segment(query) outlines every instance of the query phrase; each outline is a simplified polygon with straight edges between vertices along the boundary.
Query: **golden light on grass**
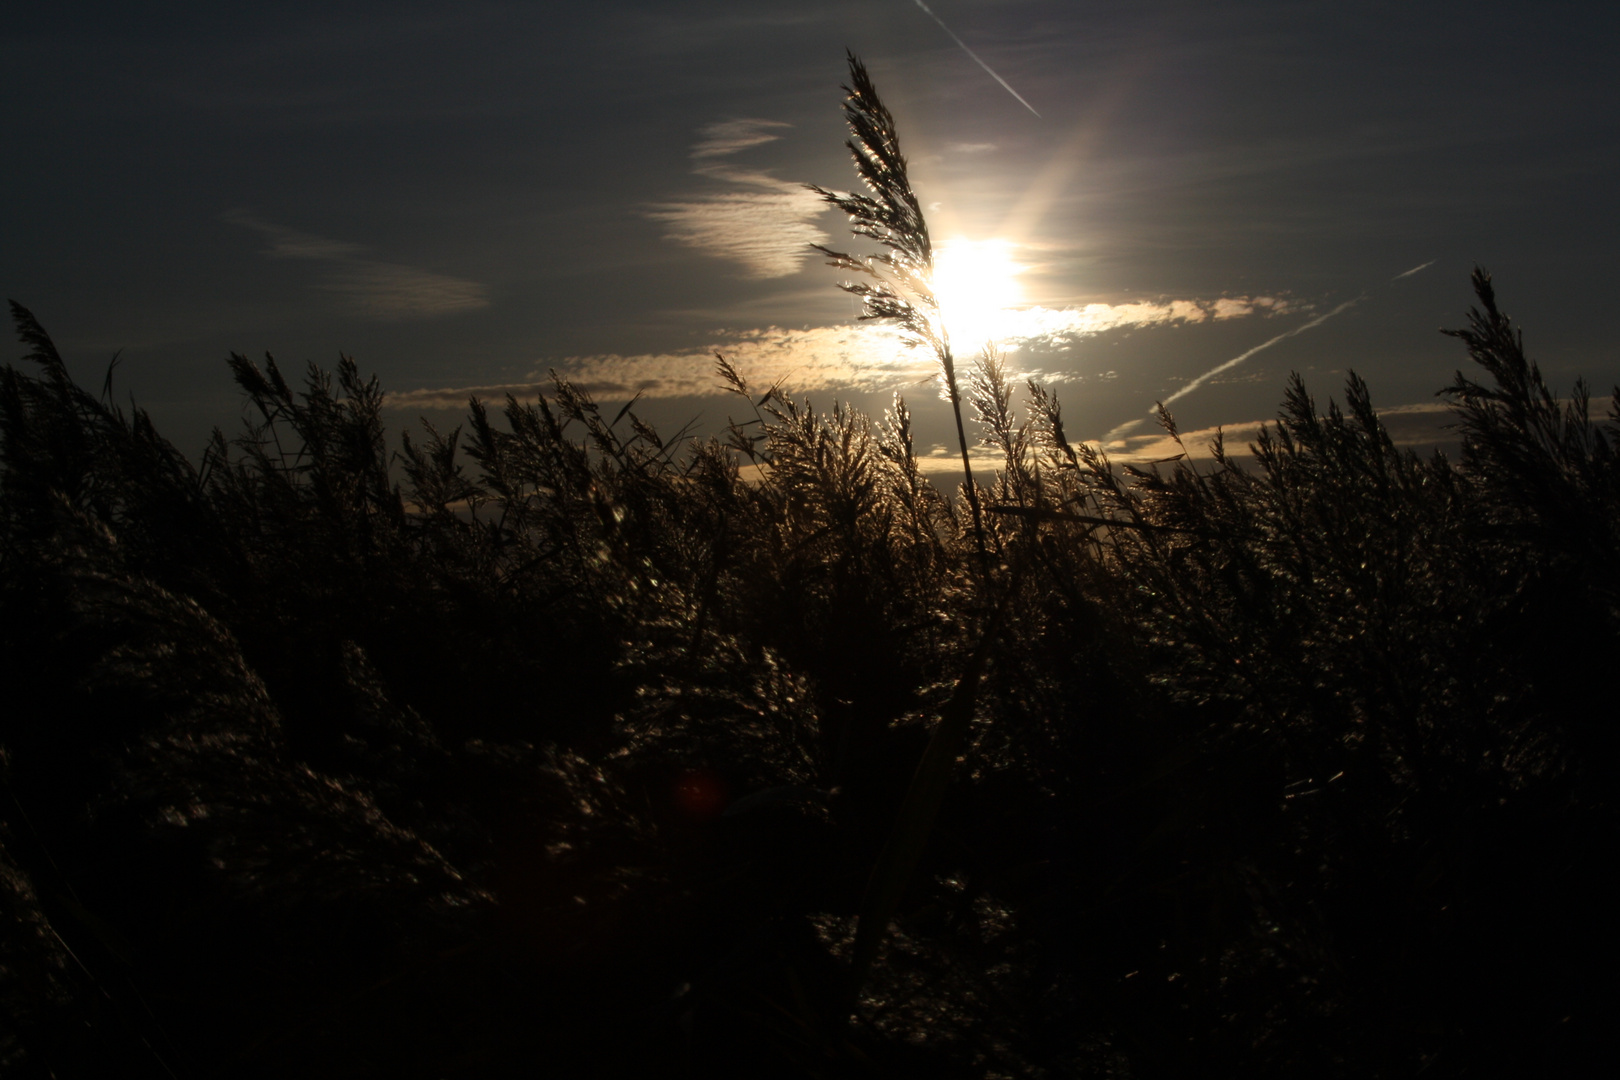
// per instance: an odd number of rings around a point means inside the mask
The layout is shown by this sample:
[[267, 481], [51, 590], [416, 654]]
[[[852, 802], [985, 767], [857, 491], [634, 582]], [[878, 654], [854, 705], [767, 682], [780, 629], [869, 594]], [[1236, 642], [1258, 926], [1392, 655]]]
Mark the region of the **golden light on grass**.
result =
[[1026, 268], [1014, 259], [1015, 244], [1005, 239], [972, 240], [952, 237], [936, 250], [931, 285], [954, 350], [961, 356], [971, 356], [1006, 333], [1008, 311], [1023, 303], [1023, 293], [1017, 277]]

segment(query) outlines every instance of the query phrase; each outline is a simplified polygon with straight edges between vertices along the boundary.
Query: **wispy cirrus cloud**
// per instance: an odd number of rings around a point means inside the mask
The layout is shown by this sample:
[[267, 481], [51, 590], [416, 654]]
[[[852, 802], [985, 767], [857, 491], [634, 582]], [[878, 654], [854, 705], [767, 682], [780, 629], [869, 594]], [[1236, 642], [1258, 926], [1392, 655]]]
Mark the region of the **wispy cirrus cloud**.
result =
[[1172, 299], [1111, 304], [1098, 303], [1058, 308], [1035, 306], [1001, 312], [996, 319], [996, 336], [1003, 346], [1060, 345], [1067, 339], [1079, 339], [1119, 329], [1222, 321], [1249, 316], [1270, 316], [1294, 313], [1305, 308], [1296, 302], [1269, 296], [1220, 297], [1214, 300]]
[[[1104, 444], [1112, 460], [1122, 463], [1141, 463], [1170, 458], [1183, 451], [1193, 458], [1209, 458], [1213, 441], [1218, 431], [1223, 436], [1227, 455], [1234, 457], [1249, 457], [1249, 446], [1257, 440], [1262, 428], [1276, 422], [1252, 420], [1181, 433], [1180, 445], [1162, 431], [1140, 435], [1133, 435]], [[1394, 446], [1423, 454], [1438, 449], [1448, 454], [1456, 454], [1461, 442], [1457, 413], [1449, 403], [1431, 401], [1380, 408], [1375, 412]], [[1610, 396], [1592, 397], [1588, 404], [1588, 415], [1595, 421], [1602, 421], [1609, 415], [1614, 399]]]
[[393, 320], [441, 316], [485, 308], [490, 302], [484, 284], [404, 265], [366, 258], [360, 245], [313, 235], [263, 220], [244, 210], [233, 210], [222, 216], [226, 222], [253, 230], [267, 239], [265, 254], [273, 258], [310, 260], [322, 265], [315, 287], [337, 299], [347, 310], [371, 319]]
[[696, 161], [729, 156], [752, 147], [780, 139], [780, 135], [773, 133], [773, 129], [792, 127], [787, 122], [752, 118], [745, 118], [713, 123], [700, 129], [701, 140], [691, 149], [689, 156]]
[[[652, 398], [712, 396], [727, 393], [716, 371], [715, 351], [721, 352], [752, 384], [763, 387], [777, 383], [797, 394], [839, 390], [878, 390], [928, 382], [936, 367], [926, 354], [907, 347], [893, 327], [860, 324], [787, 330], [775, 327], [725, 333], [709, 348], [667, 353], [610, 354], [570, 357], [550, 365], [570, 381], [594, 394], [627, 396], [638, 392]], [[523, 398], [548, 387], [549, 377], [538, 369], [530, 380], [502, 385], [417, 390], [389, 395], [389, 404], [397, 409], [460, 407], [470, 395], [494, 397], [510, 393]]]
[[820, 197], [802, 185], [777, 178], [764, 171], [738, 167], [728, 159], [741, 152], [781, 138], [776, 129], [792, 126], [780, 121], [746, 118], [706, 125], [689, 154], [695, 174], [729, 185], [730, 190], [703, 195], [690, 199], [654, 204], [643, 210], [647, 217], [667, 225], [666, 239], [742, 265], [750, 277], [765, 279], [791, 275], [801, 268], [813, 245], [828, 242], [829, 236], [810, 222], [826, 209]]
[[[1222, 437], [1225, 456], [1242, 464], [1252, 464], [1251, 445], [1258, 441], [1263, 428], [1274, 426], [1275, 421], [1252, 420], [1181, 432], [1179, 443], [1162, 430], [1102, 443], [1112, 464], [1144, 466], [1169, 463], [1184, 458], [1199, 468], [1208, 468], [1217, 434]], [[1454, 412], [1448, 404], [1429, 402], [1379, 409], [1376, 413], [1395, 446], [1424, 455], [1438, 449], [1448, 454], [1455, 454], [1459, 441]], [[941, 444], [917, 450], [917, 466], [922, 473], [960, 477], [963, 472], [958, 448]], [[975, 472], [988, 476], [1005, 467], [1003, 455], [989, 447], [972, 447], [971, 457]], [[1596, 418], [1607, 413], [1610, 399], [1593, 399], [1592, 415]]]
[[[754, 384], [761, 387], [779, 383], [792, 393], [880, 392], [926, 385], [937, 376], [938, 362], [927, 350], [909, 348], [896, 328], [878, 323], [854, 323], [791, 330], [774, 327], [719, 333], [708, 347], [676, 352], [574, 356], [547, 365], [589, 392], [607, 395], [641, 394], [654, 398], [711, 396], [727, 393], [715, 371], [714, 352], [718, 350]], [[1075, 378], [1071, 373], [1041, 370], [1016, 361], [1020, 351], [1036, 346], [1049, 347], [1114, 330], [1279, 314], [1300, 310], [1287, 301], [1270, 297], [1240, 297], [1211, 300], [1170, 300], [1109, 305], [1097, 304], [1057, 309], [1038, 307], [1008, 312], [998, 344], [1011, 353], [1021, 376], [1059, 383]], [[550, 384], [544, 367], [525, 380], [499, 384], [422, 389], [391, 394], [388, 401], [394, 408], [460, 408], [469, 397], [531, 396]]]

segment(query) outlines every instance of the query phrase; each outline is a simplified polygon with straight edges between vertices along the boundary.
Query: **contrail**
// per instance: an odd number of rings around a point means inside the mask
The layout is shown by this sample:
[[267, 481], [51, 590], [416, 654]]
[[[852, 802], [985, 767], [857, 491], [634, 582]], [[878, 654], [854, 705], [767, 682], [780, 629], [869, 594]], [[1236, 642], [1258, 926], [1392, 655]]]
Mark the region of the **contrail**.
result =
[[[1282, 333], [1197, 377], [1175, 392], [1162, 400], [1162, 404], [1167, 405], [1196, 389], [1211, 378], [1234, 367], [1260, 352], [1280, 342], [1321, 324], [1365, 299], [1365, 295], [1341, 303], [1330, 311], [1306, 323]], [[1149, 410], [1150, 415], [1157, 414], [1157, 406]]]
[[1413, 275], [1433, 265], [1437, 260], [1431, 260], [1427, 262], [1395, 276], [1391, 281], [1400, 280]]
[[1027, 109], [1039, 119], [1041, 115], [998, 74], [957, 36], [922, 0], [915, 0], [916, 5], [933, 19], [956, 44]]
[[[1148, 410], [1148, 416], [1157, 416], [1160, 403], [1166, 406], [1196, 389], [1213, 377], [1240, 364], [1256, 354], [1284, 340], [1320, 325], [1331, 318], [1366, 299], [1365, 294], [1340, 304], [1330, 311], [1306, 323], [1282, 333], [1217, 366], [1192, 380]], [[1116, 440], [1143, 422], [1139, 419], [1125, 422], [1108, 432], [1101, 441], [1105, 444]]]
[[[1368, 295], [1364, 294], [1340, 304], [1330, 311], [1308, 322], [1276, 336], [1219, 365], [1194, 379], [1147, 411], [1149, 416], [1156, 416], [1160, 405], [1167, 405], [1191, 392], [1213, 377], [1236, 366], [1258, 353], [1286, 339], [1313, 328], [1366, 299]], [[1101, 441], [1105, 444], [1115, 441], [1141, 424], [1142, 420], [1138, 419], [1124, 422], [1108, 432]], [[1391, 283], [1412, 276], [1434, 264], [1437, 260], [1431, 260], [1390, 278]]]

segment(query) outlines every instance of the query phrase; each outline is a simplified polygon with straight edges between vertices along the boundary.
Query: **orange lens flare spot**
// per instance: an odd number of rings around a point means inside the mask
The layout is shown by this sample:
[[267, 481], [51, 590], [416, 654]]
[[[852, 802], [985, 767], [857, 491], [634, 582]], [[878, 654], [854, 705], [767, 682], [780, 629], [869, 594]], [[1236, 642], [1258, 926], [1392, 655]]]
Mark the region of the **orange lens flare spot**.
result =
[[696, 821], [707, 821], [718, 817], [724, 810], [728, 800], [728, 793], [724, 781], [711, 770], [699, 768], [685, 769], [677, 776], [673, 788], [674, 805], [683, 816]]

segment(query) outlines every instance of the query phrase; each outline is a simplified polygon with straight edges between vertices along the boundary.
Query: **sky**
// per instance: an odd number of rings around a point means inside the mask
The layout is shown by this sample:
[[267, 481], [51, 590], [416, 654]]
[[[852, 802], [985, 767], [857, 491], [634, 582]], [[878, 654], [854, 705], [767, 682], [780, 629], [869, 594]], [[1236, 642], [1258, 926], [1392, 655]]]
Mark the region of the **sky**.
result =
[[1620, 13], [1601, 3], [946, 0], [597, 0], [589, 5], [484, 2], [61, 3], [28, 5], [0, 24], [0, 92], [10, 157], [0, 179], [0, 291], [36, 313], [84, 384], [97, 387], [116, 352], [115, 393], [138, 402], [182, 449], [195, 454], [214, 425], [236, 432], [243, 409], [225, 357], [271, 353], [289, 373], [351, 355], [388, 390], [391, 419], [453, 424], [469, 397], [533, 396], [556, 369], [613, 409], [640, 391], [639, 413], [662, 428], [715, 432], [740, 404], [720, 392], [711, 357], [718, 348], [758, 387], [774, 383], [821, 408], [845, 400], [876, 415], [900, 392], [917, 414], [921, 448], [948, 472], [948, 423], [930, 359], [869, 322], [810, 243], [869, 252], [806, 186], [854, 187], [840, 108], [848, 48], [862, 57], [891, 112], [939, 253], [939, 283], [962, 355], [982, 336], [998, 344], [1015, 374], [1048, 382], [1062, 401], [1071, 437], [1106, 440], [1121, 457], [1157, 453], [1149, 409], [1166, 400], [1185, 433], [1224, 426], [1241, 442], [1277, 410], [1289, 372], [1299, 371], [1324, 407], [1355, 369], [1399, 438], [1417, 444], [1439, 437], [1436, 392], [1469, 362], [1460, 344], [1437, 331], [1465, 323], [1472, 266], [1485, 265], [1556, 390], [1584, 374], [1603, 395], [1620, 379], [1607, 272], [1620, 234], [1620, 101], [1609, 62], [1620, 42]]

